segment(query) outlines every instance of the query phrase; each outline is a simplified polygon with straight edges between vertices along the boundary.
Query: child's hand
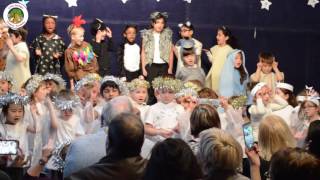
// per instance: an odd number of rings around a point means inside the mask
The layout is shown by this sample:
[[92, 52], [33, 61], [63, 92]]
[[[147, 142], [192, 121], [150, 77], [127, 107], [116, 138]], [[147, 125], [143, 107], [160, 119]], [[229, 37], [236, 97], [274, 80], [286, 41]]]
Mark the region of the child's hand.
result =
[[53, 56], [55, 59], [59, 59], [61, 57], [61, 53], [57, 52], [55, 52], [54, 51]]
[[224, 97], [220, 97], [219, 99], [220, 101], [220, 105], [226, 110], [228, 107], [229, 106], [228, 99]]
[[144, 77], [147, 77], [148, 74], [145, 68], [143, 68], [142, 71]]
[[108, 34], [106, 34], [108, 38], [112, 38], [112, 32], [110, 28], [108, 26], [106, 29], [107, 33]]
[[173, 71], [172, 68], [169, 68], [168, 70], [168, 74], [171, 75], [172, 75]]
[[274, 61], [272, 64], [272, 66], [273, 70], [277, 70], [278, 68], [278, 62]]
[[74, 79], [70, 79], [70, 90], [73, 92], [75, 92], [75, 88]]
[[262, 66], [262, 64], [263, 63], [259, 62], [257, 64], [257, 69], [260, 70], [261, 70]]
[[35, 53], [37, 56], [42, 56], [42, 53], [40, 49], [38, 48], [36, 48]]
[[158, 134], [163, 137], [165, 138], [169, 138], [173, 135], [173, 131], [171, 131], [163, 129], [159, 129], [159, 133]]
[[13, 49], [14, 44], [13, 46], [13, 42], [11, 38], [7, 38], [6, 41], [7, 46], [11, 49], [12, 47]]

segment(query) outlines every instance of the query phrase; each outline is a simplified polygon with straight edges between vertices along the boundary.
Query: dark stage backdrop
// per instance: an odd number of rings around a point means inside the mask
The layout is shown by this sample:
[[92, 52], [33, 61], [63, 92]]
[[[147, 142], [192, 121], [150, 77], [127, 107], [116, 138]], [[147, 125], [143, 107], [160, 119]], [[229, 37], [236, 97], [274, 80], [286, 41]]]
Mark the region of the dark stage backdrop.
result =
[[[246, 65], [250, 74], [255, 71], [257, 60], [257, 56], [260, 51], [270, 51], [274, 53], [279, 63], [279, 67], [285, 74], [285, 81], [292, 84], [296, 87], [295, 92], [300, 91], [306, 84], [314, 86], [318, 89], [320, 88], [319, 80], [320, 48], [320, 3], [314, 8], [307, 5], [307, 0], [271, 0], [272, 4], [269, 11], [259, 9], [261, 5], [259, 0], [192, 0], [191, 5], [182, 0], [161, 0], [158, 2], [155, 0], [128, 0], [125, 5], [119, 0], [78, 0], [78, 7], [74, 7], [68, 8], [67, 3], [63, 0], [30, 0], [28, 7], [30, 17], [27, 26], [29, 31], [28, 42], [35, 38], [41, 31], [41, 22], [42, 14], [51, 14], [59, 16], [58, 23], [58, 32], [69, 44], [69, 39], [66, 34], [66, 29], [74, 16], [82, 14], [85, 19], [90, 23], [96, 17], [104, 20], [108, 26], [112, 29], [115, 41], [118, 43], [122, 41], [121, 32], [126, 23], [132, 23], [137, 24], [140, 29], [148, 27], [149, 23], [148, 17], [151, 12], [156, 11], [165, 11], [169, 13], [168, 25], [175, 31], [174, 41], [178, 40], [178, 31], [177, 24], [186, 20], [190, 20], [196, 28], [194, 37], [203, 42], [205, 48], [209, 48], [215, 44], [216, 28], [222, 25], [227, 25], [238, 39], [241, 47], [244, 51], [246, 55]], [[0, 0], [1, 13], [9, 3], [14, 2], [13, 0]], [[204, 69], [208, 70], [210, 66], [204, 53], [202, 57], [205, 66]], [[113, 73], [116, 74], [118, 69], [114, 59], [113, 62]], [[88, 30], [86, 34], [86, 39], [92, 38]], [[256, 38], [254, 38], [254, 30], [256, 27]], [[140, 42], [140, 35], [137, 40]], [[84, 26], [88, 29], [88, 24]]]

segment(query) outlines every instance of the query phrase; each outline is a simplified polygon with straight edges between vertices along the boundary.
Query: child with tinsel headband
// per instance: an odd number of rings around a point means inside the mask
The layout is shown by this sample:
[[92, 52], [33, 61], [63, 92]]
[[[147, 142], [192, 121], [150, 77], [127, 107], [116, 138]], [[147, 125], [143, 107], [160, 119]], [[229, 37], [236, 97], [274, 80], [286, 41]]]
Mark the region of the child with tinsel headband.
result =
[[12, 88], [14, 84], [14, 80], [13, 78], [8, 72], [4, 71], [0, 71], [0, 95], [4, 95], [12, 90]]
[[184, 113], [184, 108], [180, 105], [175, 102], [175, 94], [181, 90], [182, 84], [180, 80], [175, 79], [168, 77], [158, 77], [153, 80], [152, 85], [158, 95], [159, 102], [151, 106], [149, 110], [146, 115], [145, 122], [145, 132], [151, 140], [155, 142], [164, 140], [164, 139], [172, 137], [177, 133], [177, 129], [178, 123], [177, 117], [183, 113]]
[[84, 35], [85, 31], [83, 27], [81, 25], [85, 24], [87, 22], [84, 20], [80, 18], [82, 18], [81, 14], [80, 16], [76, 16], [73, 20], [73, 22], [68, 28], [68, 33], [71, 39], [71, 43], [67, 50], [65, 52], [65, 68], [70, 80], [73, 79], [77, 81], [89, 73], [97, 73], [99, 68], [98, 65], [97, 61], [96, 56], [93, 51], [92, 46], [88, 43], [84, 41]]

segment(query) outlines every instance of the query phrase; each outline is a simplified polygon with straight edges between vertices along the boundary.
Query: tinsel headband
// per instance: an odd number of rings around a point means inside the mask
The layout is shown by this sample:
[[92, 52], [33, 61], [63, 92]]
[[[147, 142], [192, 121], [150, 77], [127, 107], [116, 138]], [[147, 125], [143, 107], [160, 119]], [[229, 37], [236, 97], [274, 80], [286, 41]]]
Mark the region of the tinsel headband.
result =
[[32, 75], [27, 84], [25, 88], [28, 96], [30, 96], [34, 93], [44, 80], [43, 76], [38, 74], [33, 74], [35, 75]]
[[46, 73], [48, 74], [45, 74], [43, 78], [45, 81], [50, 80], [51, 80], [58, 84], [60, 90], [61, 89], [65, 89], [66, 85], [66, 83], [60, 75], [56, 74]]
[[107, 81], [111, 81], [115, 83], [117, 86], [118, 84], [119, 89], [121, 94], [127, 94], [127, 90], [128, 90], [124, 82], [119, 79], [119, 78], [112, 76], [105, 76], [101, 81], [101, 85], [107, 82]]
[[169, 89], [173, 91], [176, 93], [180, 91], [182, 87], [182, 82], [180, 80], [168, 77], [157, 77], [152, 81], [152, 85], [154, 89], [159, 90], [165, 89]]
[[146, 89], [150, 88], [150, 83], [145, 80], [137, 78], [131, 81], [132, 82], [127, 83], [127, 87], [129, 91], [133, 91], [137, 89], [138, 88], [148, 88]]
[[79, 105], [80, 105], [80, 100], [78, 96], [74, 96], [69, 100], [65, 100], [67, 99], [55, 97], [54, 99], [54, 103], [57, 108], [57, 109], [62, 110], [67, 110], [72, 109]]
[[20, 103], [24, 105], [26, 105], [29, 101], [29, 97], [27, 96], [21, 96], [18, 94], [9, 92], [9, 93], [5, 94], [7, 95], [0, 96], [0, 106], [1, 108], [6, 105], [14, 103], [15, 104], [20, 104]]

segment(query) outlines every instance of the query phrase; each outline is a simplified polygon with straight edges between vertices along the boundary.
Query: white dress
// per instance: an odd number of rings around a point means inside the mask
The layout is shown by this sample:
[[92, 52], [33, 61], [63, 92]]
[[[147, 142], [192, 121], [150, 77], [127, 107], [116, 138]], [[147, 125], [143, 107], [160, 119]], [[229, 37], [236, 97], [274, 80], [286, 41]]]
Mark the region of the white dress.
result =
[[21, 42], [13, 46], [18, 53], [23, 54], [26, 56], [26, 60], [22, 62], [18, 62], [15, 57], [11, 51], [9, 51], [7, 56], [6, 59], [6, 64], [5, 71], [9, 72], [13, 77], [16, 83], [15, 82], [14, 89], [15, 87], [18, 91], [24, 83], [31, 77], [31, 74], [29, 66], [29, 60], [30, 56], [28, 48], [26, 43], [25, 42]]

